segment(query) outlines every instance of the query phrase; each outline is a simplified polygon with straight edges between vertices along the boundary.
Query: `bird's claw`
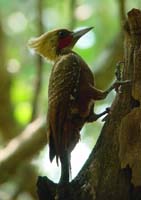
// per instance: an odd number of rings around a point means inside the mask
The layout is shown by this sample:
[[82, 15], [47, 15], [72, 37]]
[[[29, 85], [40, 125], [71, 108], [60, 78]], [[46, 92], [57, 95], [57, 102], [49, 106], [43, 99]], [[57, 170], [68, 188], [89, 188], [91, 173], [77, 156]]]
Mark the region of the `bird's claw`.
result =
[[108, 106], [105, 110], [106, 113], [110, 113], [111, 108], [109, 107]]
[[107, 120], [111, 111], [111, 109], [112, 108], [108, 107], [105, 109], [105, 113], [108, 114], [101, 120], [104, 122]]
[[121, 93], [120, 88], [120, 86], [125, 85], [127, 85], [131, 83], [131, 80], [126, 80], [120, 81], [116, 80], [113, 85], [112, 88], [113, 86], [113, 90], [114, 88], [117, 93]]

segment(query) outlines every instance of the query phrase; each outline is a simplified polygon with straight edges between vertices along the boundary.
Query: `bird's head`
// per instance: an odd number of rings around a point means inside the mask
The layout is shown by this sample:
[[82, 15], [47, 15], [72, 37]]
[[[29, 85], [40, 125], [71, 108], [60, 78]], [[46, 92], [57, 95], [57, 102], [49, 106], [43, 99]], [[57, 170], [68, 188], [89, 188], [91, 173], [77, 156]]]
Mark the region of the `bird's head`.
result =
[[64, 52], [72, 49], [79, 38], [92, 29], [92, 27], [88, 28], [87, 28], [74, 32], [70, 31], [66, 29], [59, 29], [48, 32], [34, 39], [30, 39], [28, 43], [28, 46], [33, 49], [39, 54], [44, 57], [52, 61], [55, 61], [58, 57], [60, 55]]

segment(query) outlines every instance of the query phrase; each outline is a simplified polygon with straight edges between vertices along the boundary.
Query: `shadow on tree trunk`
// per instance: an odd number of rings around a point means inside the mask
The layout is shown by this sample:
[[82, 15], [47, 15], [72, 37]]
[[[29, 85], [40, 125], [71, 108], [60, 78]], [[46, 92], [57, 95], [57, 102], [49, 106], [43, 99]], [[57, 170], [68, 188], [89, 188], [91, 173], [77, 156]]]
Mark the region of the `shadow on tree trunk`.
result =
[[123, 79], [132, 81], [131, 85], [121, 87], [121, 93], [117, 95], [112, 105], [110, 114], [104, 125], [99, 138], [89, 158], [75, 179], [67, 185], [59, 185], [55, 184], [46, 177], [39, 177], [37, 184], [37, 191], [40, 200], [51, 200], [55, 199], [62, 200], [77, 200], [75, 199], [85, 200], [141, 200], [141, 123], [141, 110], [140, 106], [141, 98], [141, 11], [137, 9], [132, 9], [128, 14], [127, 20], [124, 26], [125, 33], [124, 56], [124, 61], [125, 63], [123, 75]]

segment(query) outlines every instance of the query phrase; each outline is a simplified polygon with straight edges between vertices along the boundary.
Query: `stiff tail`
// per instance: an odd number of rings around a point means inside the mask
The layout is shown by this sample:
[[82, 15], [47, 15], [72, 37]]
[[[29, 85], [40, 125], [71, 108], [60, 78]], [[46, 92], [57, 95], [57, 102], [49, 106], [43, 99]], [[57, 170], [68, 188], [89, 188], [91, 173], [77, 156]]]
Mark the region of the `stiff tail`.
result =
[[61, 175], [59, 183], [62, 184], [70, 182], [69, 181], [69, 180], [71, 173], [71, 169], [70, 158], [70, 154], [66, 151], [64, 151], [63, 155], [60, 156], [61, 166]]

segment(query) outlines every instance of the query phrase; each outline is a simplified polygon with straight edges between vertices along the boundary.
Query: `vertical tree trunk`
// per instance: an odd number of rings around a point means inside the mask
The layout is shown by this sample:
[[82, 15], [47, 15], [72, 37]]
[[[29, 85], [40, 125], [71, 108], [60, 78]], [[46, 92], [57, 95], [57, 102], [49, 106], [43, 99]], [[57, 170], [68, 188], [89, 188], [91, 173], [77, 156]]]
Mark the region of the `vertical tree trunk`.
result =
[[39, 198], [40, 200], [47, 199], [45, 200], [57, 199], [61, 200], [65, 199], [70, 200], [111, 200], [141, 200], [141, 110], [140, 106], [141, 98], [141, 11], [133, 8], [128, 14], [128, 18], [125, 25], [125, 40], [124, 49], [125, 47], [124, 58], [125, 64], [123, 76], [123, 80], [132, 80], [130, 85], [121, 87], [122, 93], [118, 94], [112, 105], [110, 114], [102, 130], [96, 145], [86, 163], [78, 175], [70, 184], [63, 186], [59, 186], [51, 182], [45, 177], [39, 177], [37, 185]]
[[13, 116], [13, 109], [11, 103], [10, 94], [12, 79], [10, 74], [7, 70], [6, 67], [6, 56], [5, 45], [5, 41], [6, 39], [4, 34], [1, 19], [0, 21], [0, 132], [2, 136], [2, 138], [5, 143], [15, 136], [18, 130], [18, 124], [16, 124], [16, 123]]
[[[35, 119], [36, 119], [37, 115], [38, 115], [38, 108], [40, 100], [40, 94], [42, 86], [42, 81], [43, 65], [43, 60], [41, 56], [37, 56], [36, 59], [36, 76], [35, 80], [34, 93], [32, 105], [32, 109], [31, 122]], [[37, 20], [38, 33], [40, 36], [43, 32], [43, 28], [44, 30], [43, 25], [42, 19], [43, 11], [43, 0], [38, 0], [37, 3], [37, 17], [36, 21]]]

